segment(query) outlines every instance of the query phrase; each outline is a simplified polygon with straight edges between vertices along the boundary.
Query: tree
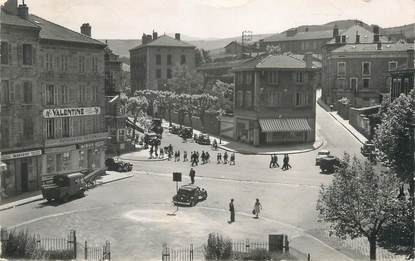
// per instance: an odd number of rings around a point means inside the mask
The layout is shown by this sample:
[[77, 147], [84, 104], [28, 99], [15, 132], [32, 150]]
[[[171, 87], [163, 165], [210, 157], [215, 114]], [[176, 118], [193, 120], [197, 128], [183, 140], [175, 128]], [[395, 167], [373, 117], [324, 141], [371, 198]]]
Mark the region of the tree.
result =
[[211, 95], [206, 93], [202, 93], [204, 94], [197, 95], [193, 95], [192, 100], [192, 108], [194, 108], [198, 113], [203, 128], [205, 127], [205, 123], [204, 120], [206, 111], [211, 110], [218, 100], [217, 97]]
[[[141, 117], [143, 117], [148, 105], [147, 99], [143, 96], [139, 96], [135, 97], [131, 97], [128, 99], [127, 106], [127, 112], [131, 113], [133, 117], [133, 122], [135, 126], [137, 122], [137, 120]], [[135, 137], [135, 127], [133, 130], [133, 140]]]
[[282, 52], [282, 50], [280, 46], [278, 45], [269, 45], [267, 46], [266, 47], [266, 52], [269, 54], [281, 54]]
[[176, 65], [173, 70], [173, 78], [169, 79], [167, 84], [169, 90], [179, 94], [185, 93], [190, 94], [197, 94], [202, 92], [203, 88], [203, 78], [200, 74], [190, 70], [186, 65]]
[[220, 109], [224, 111], [231, 112], [233, 111], [233, 99], [234, 85], [232, 82], [231, 84], [223, 82], [219, 80], [218, 79], [215, 83], [211, 84], [206, 88], [206, 92], [213, 96], [217, 98], [217, 102], [215, 104], [215, 108], [216, 110], [220, 110]]
[[209, 51], [207, 51], [203, 49], [196, 48], [195, 51], [195, 62], [196, 66], [199, 66], [203, 64], [211, 62], [212, 60], [210, 56]]
[[354, 157], [351, 161], [349, 154], [345, 154], [335, 174], [331, 184], [325, 186], [321, 186], [320, 193], [316, 208], [319, 212], [319, 221], [329, 222], [330, 226], [330, 230], [343, 239], [349, 237], [352, 239], [363, 236], [368, 239], [370, 247], [370, 260], [376, 260], [376, 244], [378, 239], [378, 235], [382, 232], [386, 225], [395, 222], [399, 219], [398, 211], [402, 206], [402, 200], [397, 198], [397, 187], [399, 183], [399, 179], [389, 171], [375, 171], [373, 167], [369, 161], [362, 162]]
[[403, 94], [390, 103], [385, 102], [382, 106], [381, 122], [375, 131], [374, 140], [374, 144], [380, 151], [379, 159], [386, 166], [391, 168], [396, 173], [402, 182], [409, 184], [410, 195], [414, 195], [414, 183], [413, 179], [414, 175], [413, 149], [411, 139], [410, 130], [408, 125], [414, 116], [415, 110], [415, 92], [413, 89], [410, 94], [406, 95]]

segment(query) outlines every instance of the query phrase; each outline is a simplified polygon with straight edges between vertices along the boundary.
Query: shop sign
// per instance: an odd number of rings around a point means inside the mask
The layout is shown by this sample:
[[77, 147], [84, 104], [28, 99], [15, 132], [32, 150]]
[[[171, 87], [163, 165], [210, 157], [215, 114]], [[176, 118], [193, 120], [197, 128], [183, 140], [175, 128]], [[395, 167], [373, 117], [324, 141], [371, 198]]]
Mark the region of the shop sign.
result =
[[53, 118], [72, 117], [81, 116], [96, 115], [100, 114], [102, 108], [98, 107], [80, 107], [78, 108], [61, 108], [47, 109], [43, 110], [43, 117], [46, 118]]
[[77, 145], [78, 149], [90, 149], [97, 148], [101, 147], [105, 145], [105, 141], [98, 141], [100, 142], [97, 142], [93, 143], [95, 142], [90, 143], [80, 144]]
[[33, 151], [29, 151], [21, 152], [10, 154], [5, 154], [1, 155], [1, 159], [4, 160], [8, 160], [20, 158], [24, 158], [29, 157], [38, 156], [42, 154], [42, 151], [40, 150], [37, 150]]

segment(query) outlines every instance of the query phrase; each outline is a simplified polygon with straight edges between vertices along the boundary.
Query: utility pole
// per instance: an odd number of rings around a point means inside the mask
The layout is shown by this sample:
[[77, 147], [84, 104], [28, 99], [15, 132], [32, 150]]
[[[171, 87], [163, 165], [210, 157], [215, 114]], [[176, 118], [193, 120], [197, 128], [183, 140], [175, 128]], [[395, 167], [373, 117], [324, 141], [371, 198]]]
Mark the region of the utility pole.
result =
[[242, 53], [244, 53], [245, 49], [245, 44], [250, 41], [252, 40], [252, 31], [250, 31], [244, 30], [242, 33], [242, 40], [241, 38], [242, 46]]

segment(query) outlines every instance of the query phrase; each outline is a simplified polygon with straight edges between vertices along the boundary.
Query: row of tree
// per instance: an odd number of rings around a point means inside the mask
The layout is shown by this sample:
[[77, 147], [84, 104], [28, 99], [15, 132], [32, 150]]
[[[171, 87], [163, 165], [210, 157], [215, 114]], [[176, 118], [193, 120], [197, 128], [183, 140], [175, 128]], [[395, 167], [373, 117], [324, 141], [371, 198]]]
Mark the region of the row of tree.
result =
[[379, 151], [378, 159], [382, 163], [374, 166], [368, 161], [362, 161], [345, 154], [335, 174], [331, 184], [321, 187], [319, 200], [317, 204], [320, 220], [330, 224], [331, 232], [343, 239], [349, 237], [353, 239], [359, 237], [367, 237], [370, 247], [370, 260], [376, 260], [376, 248], [377, 244], [397, 254], [406, 254], [413, 258], [414, 227], [414, 144], [411, 135], [410, 122], [415, 120], [415, 89], [408, 95], [402, 95], [392, 102], [387, 101], [382, 104], [379, 115], [381, 122], [376, 131], [374, 142]]

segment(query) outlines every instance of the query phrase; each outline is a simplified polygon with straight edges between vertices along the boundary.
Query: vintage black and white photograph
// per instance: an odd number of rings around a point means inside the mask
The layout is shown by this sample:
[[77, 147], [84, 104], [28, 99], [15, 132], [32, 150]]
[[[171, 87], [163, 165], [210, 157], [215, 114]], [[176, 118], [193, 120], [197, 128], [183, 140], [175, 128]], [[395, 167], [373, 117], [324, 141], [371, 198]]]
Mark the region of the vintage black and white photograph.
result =
[[0, 0], [0, 260], [225, 261], [349, 261], [360, 260], [397, 261], [414, 260], [415, 85], [414, 80], [415, 0], [98, 0]]

